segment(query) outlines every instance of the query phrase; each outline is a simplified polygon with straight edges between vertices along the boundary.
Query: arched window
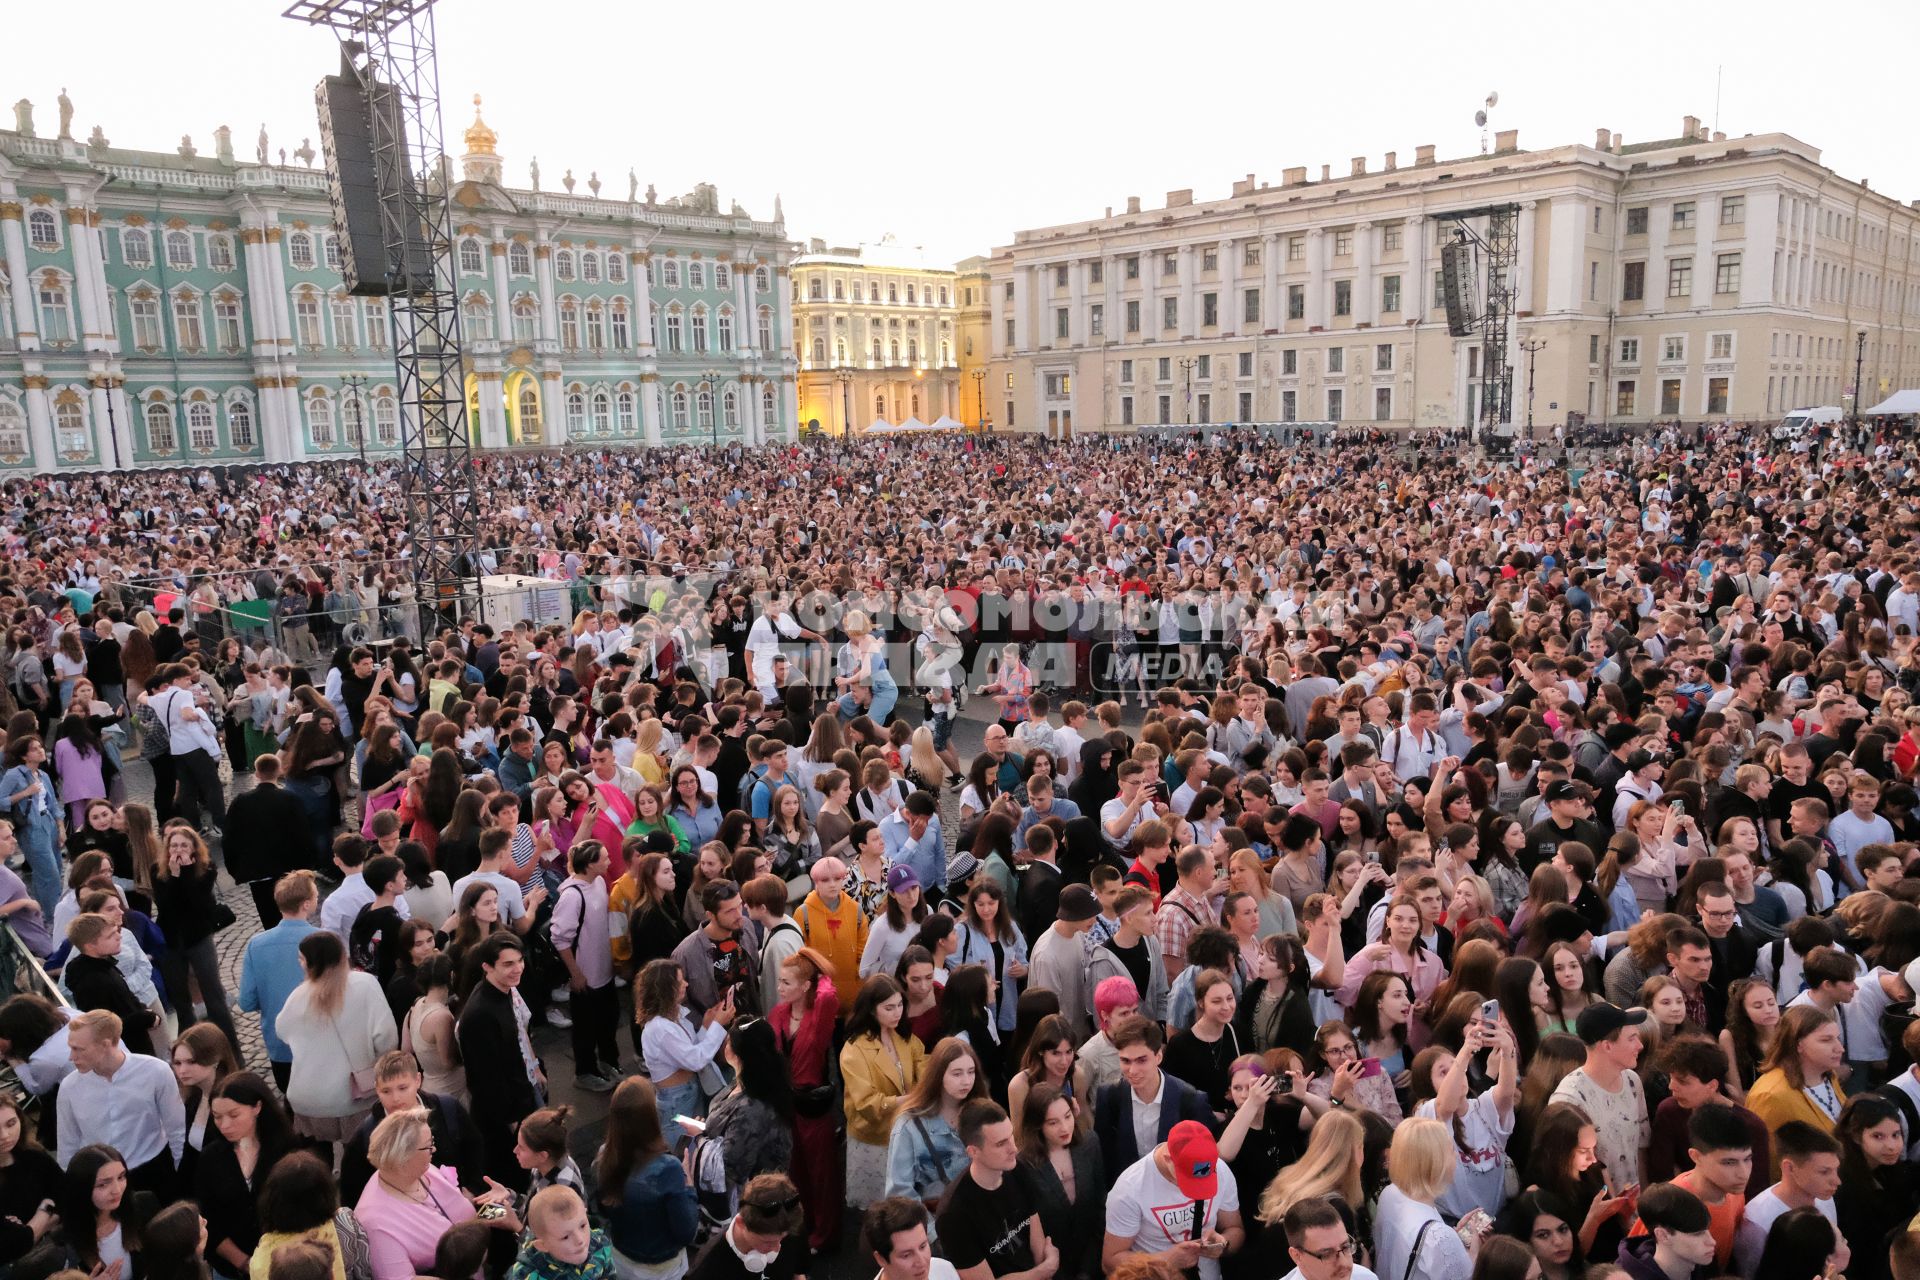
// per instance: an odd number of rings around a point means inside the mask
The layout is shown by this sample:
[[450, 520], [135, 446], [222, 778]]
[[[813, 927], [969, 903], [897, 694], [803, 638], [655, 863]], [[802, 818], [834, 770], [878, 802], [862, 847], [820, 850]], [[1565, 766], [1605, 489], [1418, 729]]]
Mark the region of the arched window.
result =
[[310, 437], [315, 447], [331, 447], [334, 442], [334, 407], [324, 394], [317, 391], [308, 400], [308, 416]]
[[772, 339], [772, 312], [771, 308], [763, 306], [758, 311], [758, 339], [760, 349], [764, 352], [772, 352], [774, 345]]
[[771, 427], [775, 417], [775, 395], [772, 387], [768, 386], [763, 391], [761, 397], [762, 410], [761, 423], [763, 427]]
[[845, 365], [847, 358], [847, 347], [844, 339], [840, 339], [836, 341], [836, 348], [835, 363], [838, 365]]
[[882, 341], [877, 337], [872, 340], [872, 364], [877, 367], [882, 364]]
[[596, 390], [593, 395], [592, 402], [593, 428], [595, 433], [602, 436], [610, 435], [612, 431], [612, 405], [611, 398], [605, 390]]
[[242, 398], [234, 398], [227, 402], [227, 412], [230, 444], [237, 449], [252, 449], [255, 445], [253, 413], [251, 404]]
[[475, 237], [462, 238], [459, 253], [459, 269], [462, 274], [482, 274], [484, 270], [484, 256], [480, 242]]
[[572, 250], [562, 249], [555, 254], [555, 273], [557, 278], [562, 281], [573, 281], [576, 277], [575, 256]]
[[917, 339], [908, 338], [908, 363], [910, 366], [918, 363], [918, 356]]
[[713, 425], [713, 399], [711, 391], [708, 387], [703, 386], [696, 395], [697, 426], [704, 429], [711, 429]]
[[578, 390], [572, 390], [567, 393], [565, 401], [567, 431], [570, 439], [579, 437], [585, 433], [586, 425], [586, 403], [584, 394]]
[[631, 338], [628, 308], [624, 299], [617, 299], [611, 309], [611, 319], [612, 329], [611, 338], [612, 346], [618, 350], [627, 350], [631, 345]]
[[72, 342], [74, 333], [68, 292], [60, 278], [49, 273], [43, 277], [38, 293], [40, 320], [40, 335], [43, 342], [49, 345], [62, 345]]
[[123, 260], [129, 267], [144, 268], [149, 267], [152, 262], [152, 250], [150, 234], [143, 228], [125, 228], [121, 235], [121, 243]]
[[343, 350], [352, 350], [358, 342], [358, 308], [354, 300], [343, 293], [336, 293], [329, 299], [336, 346]]
[[560, 339], [562, 347], [567, 350], [577, 350], [580, 344], [580, 319], [578, 302], [570, 297], [562, 299], [559, 308]]
[[374, 436], [380, 444], [390, 446], [397, 444], [399, 439], [399, 409], [397, 401], [392, 394], [383, 392], [375, 396], [373, 408]]
[[809, 280], [809, 299], [815, 301], [825, 300], [824, 280], [816, 276]]
[[718, 349], [722, 352], [734, 350], [733, 318], [730, 310], [723, 308], [718, 312], [717, 323], [717, 331]]
[[940, 361], [943, 368], [951, 364], [950, 345], [948, 341], [943, 340], [941, 344], [940, 353]]
[[196, 452], [211, 452], [219, 446], [213, 405], [202, 399], [191, 401], [187, 406], [186, 416], [189, 444]]
[[814, 337], [812, 341], [813, 361], [814, 365], [819, 366], [825, 364], [825, 355], [826, 345], [824, 337]]
[[589, 301], [586, 312], [586, 340], [588, 348], [596, 351], [603, 350], [606, 345], [605, 309], [599, 298]]
[[534, 384], [529, 380], [523, 382], [517, 397], [520, 428], [521, 441], [538, 441], [542, 435], [542, 423], [539, 398]]
[[28, 216], [29, 242], [34, 249], [50, 250], [58, 248], [60, 243], [57, 218], [52, 211], [44, 208], [34, 208]]
[[704, 307], [697, 305], [691, 313], [692, 350], [703, 353], [709, 351], [707, 316]]
[[309, 288], [296, 292], [295, 303], [296, 335], [300, 346], [310, 348], [318, 348], [324, 345], [324, 333], [319, 296], [316, 290]]
[[722, 396], [723, 425], [728, 428], [737, 428], [739, 424], [738, 404], [736, 391], [729, 387]]
[[582, 278], [589, 282], [597, 282], [600, 278], [600, 258], [597, 253], [590, 251], [582, 252], [581, 261]]
[[166, 234], [166, 249], [168, 268], [176, 270], [192, 270], [196, 264], [192, 236], [184, 230], [173, 230]]
[[623, 254], [616, 252], [609, 252], [607, 259], [607, 277], [610, 282], [617, 283], [624, 283], [627, 279], [626, 260]]
[[166, 402], [157, 400], [149, 403], [144, 410], [148, 450], [151, 454], [162, 455], [174, 453], [178, 450], [172, 406]]
[[757, 267], [754, 273], [754, 287], [756, 292], [763, 292], [768, 291], [770, 284], [770, 277], [765, 267]]
[[914, 393], [911, 397], [911, 415], [918, 418], [920, 411], [920, 397], [918, 393]]
[[68, 388], [55, 397], [54, 410], [57, 450], [63, 454], [83, 455], [91, 453], [85, 402], [77, 391]]
[[18, 402], [10, 397], [0, 397], [0, 454], [10, 459], [22, 459], [30, 453], [30, 448], [25, 416]]
[[916, 294], [915, 287], [912, 283], [908, 283], [906, 290], [906, 300], [908, 304], [913, 304], [916, 300]]
[[130, 296], [129, 301], [133, 343], [136, 349], [150, 352], [160, 350], [164, 340], [161, 324], [159, 300], [149, 292], [141, 292]]
[[212, 235], [207, 238], [207, 248], [210, 267], [219, 270], [231, 270], [234, 265], [232, 242], [231, 238], [225, 235]]
[[476, 340], [490, 340], [493, 336], [491, 301], [484, 295], [474, 294], [467, 299], [462, 309], [462, 321], [468, 338]]
[[676, 385], [671, 398], [671, 412], [673, 427], [684, 430], [688, 427], [688, 396], [684, 386]]
[[313, 244], [311, 236], [303, 231], [296, 231], [288, 239], [288, 248], [290, 264], [297, 270], [311, 270], [315, 264]]
[[183, 289], [175, 294], [172, 299], [176, 342], [181, 352], [196, 353], [204, 348], [204, 335], [200, 299], [189, 290]]
[[509, 245], [508, 254], [509, 271], [512, 276], [524, 277], [532, 275], [531, 256], [526, 242], [516, 240]]
[[341, 257], [338, 237], [332, 234], [327, 234], [322, 237], [324, 260], [326, 265], [330, 270], [337, 271], [341, 268]]
[[388, 319], [387, 302], [377, 299], [372, 299], [365, 302], [362, 314], [365, 326], [366, 344], [370, 349], [383, 350], [389, 346], [387, 325]]
[[694, 289], [705, 289], [705, 265], [701, 262], [695, 261], [688, 264], [688, 287]]
[[896, 339], [891, 341], [889, 345], [890, 361], [892, 365], [898, 366], [900, 362], [900, 342]]
[[884, 394], [876, 394], [875, 399], [875, 410], [876, 416], [884, 419], [886, 411], [886, 404]]
[[732, 288], [732, 280], [730, 267], [726, 264], [715, 264], [715, 289], [726, 290]]
[[678, 288], [680, 284], [680, 278], [679, 265], [676, 259], [668, 258], [662, 263], [661, 276], [663, 287], [672, 288]]
[[666, 318], [666, 339], [665, 350], [676, 353], [682, 351], [682, 317], [678, 307], [669, 307]]
[[624, 435], [631, 435], [635, 433], [637, 426], [635, 397], [631, 391], [623, 389], [618, 393], [616, 401], [618, 431]]
[[536, 339], [538, 331], [538, 306], [535, 300], [524, 295], [514, 301], [512, 319], [514, 340], [520, 342], [530, 342]]

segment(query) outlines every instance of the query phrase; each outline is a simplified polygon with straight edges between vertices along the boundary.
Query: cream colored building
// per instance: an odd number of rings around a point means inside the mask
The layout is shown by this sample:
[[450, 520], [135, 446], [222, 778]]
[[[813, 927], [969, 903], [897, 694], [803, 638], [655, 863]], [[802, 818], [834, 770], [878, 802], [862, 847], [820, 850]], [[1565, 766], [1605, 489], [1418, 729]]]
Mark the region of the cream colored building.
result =
[[1519, 150], [1517, 132], [1501, 132], [1491, 154], [1442, 161], [1423, 145], [1410, 165], [1355, 158], [1344, 175], [1287, 168], [1278, 184], [1236, 181], [1228, 198], [1195, 204], [1191, 190], [1170, 192], [1162, 209], [1143, 209], [1137, 197], [1097, 220], [1023, 231], [991, 255], [992, 351], [987, 399], [997, 429], [1066, 433], [1155, 423], [1337, 420], [1399, 426], [1465, 425], [1476, 418], [1481, 340], [1449, 337], [1439, 291], [1440, 249], [1453, 225], [1436, 214], [1508, 203], [1519, 205], [1516, 316], [1507, 349], [1514, 420], [1525, 423], [1529, 372], [1521, 342], [1538, 343], [1533, 398], [1536, 431], [1580, 414], [1593, 421], [1769, 419], [1804, 405], [1850, 405], [1857, 334], [1864, 332], [1864, 394], [1920, 385], [1920, 211], [1823, 168], [1819, 150], [1785, 134], [1711, 135], [1689, 116], [1679, 138], [1623, 145], [1617, 133], [1537, 152]]
[[794, 332], [802, 426], [817, 421], [823, 431], [855, 435], [880, 420], [896, 426], [914, 418], [929, 425], [944, 416], [959, 422], [962, 411], [956, 336], [955, 270], [923, 263], [916, 255], [891, 245], [831, 248], [816, 238], [807, 252], [792, 260]]
[[991, 420], [987, 382], [992, 348], [991, 334], [992, 318], [990, 259], [975, 255], [956, 264], [957, 327], [962, 403], [966, 411], [960, 418], [971, 429], [984, 429]]

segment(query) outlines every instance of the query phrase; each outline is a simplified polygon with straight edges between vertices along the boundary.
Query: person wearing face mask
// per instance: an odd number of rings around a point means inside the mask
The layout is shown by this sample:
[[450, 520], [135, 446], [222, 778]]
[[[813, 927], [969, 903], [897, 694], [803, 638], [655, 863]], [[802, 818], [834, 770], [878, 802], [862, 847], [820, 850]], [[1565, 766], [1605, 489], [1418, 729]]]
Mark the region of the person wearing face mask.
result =
[[794, 1280], [808, 1261], [808, 1251], [802, 1234], [803, 1216], [798, 1188], [785, 1174], [769, 1173], [752, 1178], [743, 1189], [736, 1214], [697, 1257], [686, 1280]]

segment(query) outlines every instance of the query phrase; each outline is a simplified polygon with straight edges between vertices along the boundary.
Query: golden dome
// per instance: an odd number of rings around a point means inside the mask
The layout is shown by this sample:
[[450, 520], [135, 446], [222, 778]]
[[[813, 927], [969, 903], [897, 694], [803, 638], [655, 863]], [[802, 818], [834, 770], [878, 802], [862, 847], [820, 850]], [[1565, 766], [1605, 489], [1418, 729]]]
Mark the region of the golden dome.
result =
[[481, 95], [475, 94], [473, 100], [475, 107], [475, 122], [463, 133], [469, 154], [484, 154], [491, 155], [496, 153], [497, 136], [484, 122], [480, 115]]

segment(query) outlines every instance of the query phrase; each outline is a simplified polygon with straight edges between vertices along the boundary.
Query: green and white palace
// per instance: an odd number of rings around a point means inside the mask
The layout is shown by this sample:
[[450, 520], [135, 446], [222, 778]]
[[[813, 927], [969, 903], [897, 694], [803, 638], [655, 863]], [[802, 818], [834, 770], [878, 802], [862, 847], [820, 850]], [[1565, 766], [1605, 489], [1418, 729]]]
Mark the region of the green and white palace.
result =
[[[349, 298], [342, 287], [324, 171], [306, 138], [291, 159], [262, 133], [243, 159], [223, 126], [205, 155], [186, 137], [173, 152], [121, 150], [96, 127], [84, 142], [71, 136], [72, 105], [62, 98], [57, 136], [37, 134], [30, 102], [14, 105], [14, 128], [0, 135], [0, 467], [15, 472], [330, 459], [397, 451], [401, 421], [386, 300]], [[604, 191], [597, 173], [579, 184], [569, 170], [550, 191], [533, 162], [527, 186], [510, 187], [478, 98], [451, 194], [471, 430], [480, 449], [793, 440], [798, 422], [790, 316], [789, 243], [777, 199], [772, 222], [721, 208], [712, 186], [663, 200], [628, 172], [624, 190]]]

